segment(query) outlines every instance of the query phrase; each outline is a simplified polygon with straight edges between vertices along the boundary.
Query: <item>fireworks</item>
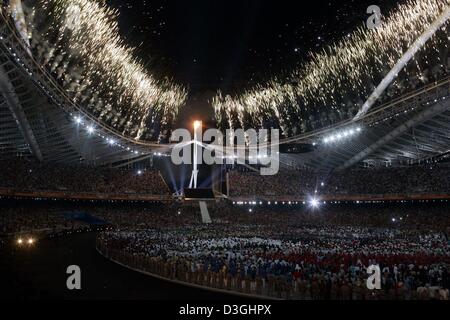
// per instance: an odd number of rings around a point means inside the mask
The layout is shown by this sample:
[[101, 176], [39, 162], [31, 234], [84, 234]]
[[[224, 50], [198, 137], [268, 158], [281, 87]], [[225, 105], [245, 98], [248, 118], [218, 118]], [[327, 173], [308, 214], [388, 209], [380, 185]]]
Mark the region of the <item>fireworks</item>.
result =
[[[267, 83], [253, 88], [233, 97], [219, 93], [212, 100], [217, 121], [221, 127], [244, 127], [273, 125], [269, 119], [276, 119], [276, 125], [282, 129], [285, 136], [291, 136], [354, 116], [375, 87], [414, 42], [449, 6], [450, 0], [415, 0], [399, 6], [390, 16], [385, 18], [380, 28], [371, 31], [362, 26], [339, 42], [326, 48], [322, 52], [313, 54], [311, 60], [298, 70], [294, 70], [289, 78], [284, 80], [274, 79]], [[390, 87], [387, 95], [393, 95], [407, 86], [425, 82], [430, 75], [444, 72], [446, 60], [442, 55], [442, 51], [448, 52], [448, 24], [443, 26], [402, 71], [402, 73]]]
[[159, 80], [143, 67], [143, 63], [135, 58], [133, 50], [124, 43], [120, 37], [117, 22], [117, 12], [96, 1], [86, 0], [38, 0], [27, 3], [28, 28], [31, 34], [32, 49], [39, 61], [45, 65], [59, 81], [62, 86], [72, 95], [74, 100], [84, 107], [101, 121], [110, 125], [124, 134], [139, 139], [154, 139], [158, 133], [169, 128], [186, 99], [187, 93], [185, 88], [174, 84], [169, 80]]
[[[143, 67], [143, 63], [135, 58], [133, 50], [125, 44], [119, 36], [116, 11], [99, 2], [91, 0], [27, 0], [25, 8], [33, 53], [38, 59], [55, 77], [72, 98], [101, 121], [115, 128], [125, 135], [140, 139], [150, 140], [158, 138], [158, 134], [167, 134], [187, 96], [187, 90], [169, 80], [158, 79]], [[301, 67], [295, 70], [285, 79], [274, 78], [268, 82], [254, 87], [234, 96], [218, 93], [212, 100], [219, 128], [280, 127], [285, 136], [292, 136], [354, 117], [369, 96], [411, 45], [450, 6], [450, 0], [409, 0], [384, 17], [380, 27], [372, 31], [362, 26], [340, 41], [311, 56], [310, 60]], [[401, 71], [381, 98], [386, 100], [446, 72], [445, 67], [448, 54], [448, 24], [444, 24]]]

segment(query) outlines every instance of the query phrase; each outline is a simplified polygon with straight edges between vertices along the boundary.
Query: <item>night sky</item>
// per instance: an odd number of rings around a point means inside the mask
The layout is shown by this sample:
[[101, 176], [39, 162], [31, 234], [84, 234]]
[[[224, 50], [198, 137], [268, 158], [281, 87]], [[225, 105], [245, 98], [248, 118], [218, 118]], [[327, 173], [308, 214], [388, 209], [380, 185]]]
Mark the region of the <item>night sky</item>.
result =
[[384, 0], [318, 0], [310, 1], [216, 0], [176, 1], [149, 0], [139, 1], [107, 0], [108, 4], [120, 11], [119, 25], [123, 37], [129, 45], [137, 47], [136, 55], [161, 77], [168, 76], [176, 82], [190, 87], [191, 93], [196, 93], [220, 89], [228, 93], [235, 93], [276, 76], [280, 76], [307, 61], [309, 52], [318, 52], [328, 44], [345, 36], [357, 27], [363, 25], [369, 16], [365, 11], [370, 4], [378, 4], [385, 15], [396, 4], [404, 1]]

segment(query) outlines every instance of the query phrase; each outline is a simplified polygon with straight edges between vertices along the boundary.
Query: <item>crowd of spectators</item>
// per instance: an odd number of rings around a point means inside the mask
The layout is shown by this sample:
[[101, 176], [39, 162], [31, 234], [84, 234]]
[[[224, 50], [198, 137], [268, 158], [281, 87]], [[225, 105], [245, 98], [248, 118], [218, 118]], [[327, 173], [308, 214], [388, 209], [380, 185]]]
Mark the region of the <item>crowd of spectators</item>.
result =
[[[229, 170], [229, 196], [234, 197], [301, 197], [309, 195], [363, 195], [450, 193], [450, 167], [432, 165], [395, 168], [361, 169], [348, 170], [326, 174], [310, 171], [306, 169], [283, 171], [273, 176], [262, 176], [253, 172], [237, 170]], [[0, 166], [8, 169], [0, 171], [0, 188], [21, 191], [54, 191], [80, 193], [115, 194], [128, 195], [138, 194], [145, 195], [171, 195], [169, 188], [160, 174], [157, 170], [136, 170], [90, 167], [86, 166], [70, 166], [52, 163], [38, 163], [15, 159], [13, 160], [0, 160]]]
[[[255, 225], [261, 228], [269, 226], [279, 237], [288, 238], [298, 226], [310, 225], [315, 226], [351, 226], [355, 224], [367, 228], [382, 228], [411, 229], [422, 231], [448, 232], [450, 227], [448, 213], [450, 209], [447, 202], [443, 201], [417, 202], [373, 203], [369, 204], [345, 203], [333, 203], [321, 204], [319, 208], [313, 208], [308, 204], [286, 205], [232, 205], [227, 202], [217, 203], [208, 209], [215, 224], [219, 224], [224, 227], [236, 225]], [[0, 205], [0, 234], [11, 234], [24, 231], [30, 231], [58, 226], [68, 227], [74, 225], [72, 214], [86, 214], [118, 229], [125, 230], [135, 230], [171, 227], [202, 224], [198, 206], [184, 206], [176, 204], [121, 202], [90, 202], [80, 201], [60, 202], [38, 200], [34, 201], [12, 200], [1, 200]]]
[[[55, 233], [61, 230], [76, 230], [87, 226], [90, 220], [106, 225], [115, 229], [139, 229], [156, 228], [201, 223], [201, 218], [194, 209], [179, 209], [178, 206], [155, 203], [113, 202], [87, 202], [81, 201], [59, 202], [39, 200], [33, 201], [9, 200], [0, 200], [0, 236], [12, 236], [23, 233], [30, 234], [37, 234], [42, 232]], [[79, 217], [88, 219], [83, 220]]]
[[59, 191], [81, 193], [128, 194], [150, 194], [159, 195], [170, 194], [169, 189], [157, 170], [126, 170], [107, 168], [83, 166], [71, 166], [53, 163], [43, 163], [31, 162], [24, 160], [15, 159], [13, 160], [4, 160], [0, 161], [0, 166], [7, 169], [0, 171], [0, 188], [5, 188], [23, 191]]
[[317, 194], [324, 195], [354, 195], [411, 194], [444, 193], [450, 192], [450, 168], [442, 166], [416, 166], [412, 167], [367, 169], [355, 169], [332, 173], [327, 175], [305, 170], [298, 170], [286, 172], [280, 172], [276, 175], [270, 176], [262, 176], [257, 173], [234, 170], [229, 172], [230, 196], [235, 197], [256, 196], [287, 196], [298, 197]]
[[316, 209], [309, 204], [286, 205], [255, 205], [217, 206], [211, 210], [211, 215], [216, 222], [231, 225], [249, 224], [268, 225], [280, 236], [287, 237], [294, 232], [296, 227], [310, 224], [314, 226], [351, 226], [356, 225], [367, 228], [388, 228], [440, 232], [448, 232], [450, 227], [449, 207], [446, 201], [415, 202], [381, 202], [365, 204], [352, 202], [348, 203], [334, 203], [320, 204]]
[[84, 226], [86, 226], [82, 223], [66, 219], [61, 212], [53, 208], [37, 206], [33, 208], [26, 206], [18, 206], [14, 207], [8, 206], [1, 206], [0, 223], [0, 236], [14, 234], [30, 234], [55, 233], [64, 230], [75, 230]]

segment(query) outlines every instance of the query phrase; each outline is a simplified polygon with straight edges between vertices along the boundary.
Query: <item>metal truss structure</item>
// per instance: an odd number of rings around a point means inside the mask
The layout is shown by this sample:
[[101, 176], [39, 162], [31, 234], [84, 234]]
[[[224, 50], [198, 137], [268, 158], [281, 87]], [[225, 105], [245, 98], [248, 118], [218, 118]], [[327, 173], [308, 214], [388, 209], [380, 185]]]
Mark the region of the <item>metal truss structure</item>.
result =
[[450, 151], [450, 77], [448, 77], [377, 107], [358, 124], [361, 129], [360, 134], [330, 143], [324, 143], [324, 137], [343, 132], [354, 125], [350, 120], [343, 123], [309, 135], [309, 142], [316, 145], [314, 151], [304, 154], [293, 155], [289, 154], [282, 155], [280, 161], [289, 167], [304, 167], [315, 170], [328, 171], [346, 169], [353, 166], [400, 166], [423, 162]]
[[[30, 54], [25, 42], [7, 14], [0, 10], [0, 157], [18, 156], [35, 158], [40, 161], [51, 161], [69, 163], [83, 163], [93, 165], [103, 165], [122, 166], [151, 157], [156, 152], [167, 152], [170, 148], [153, 143], [137, 141], [125, 136], [97, 120], [87, 112], [87, 108], [77, 105], [58, 84], [54, 79]], [[450, 152], [450, 76], [378, 106], [357, 123], [361, 128], [360, 134], [332, 143], [324, 143], [324, 137], [331, 134], [337, 134], [355, 125], [351, 120], [289, 139], [291, 143], [311, 143], [315, 146], [313, 151], [299, 154], [280, 154], [280, 163], [287, 168], [306, 167], [315, 170], [328, 171], [344, 169], [354, 166], [366, 166], [379, 165], [392, 166], [409, 164], [426, 160]]]
[[25, 44], [9, 18], [1, 12], [0, 19], [0, 157], [13, 156], [32, 156], [40, 161], [49, 161], [69, 163], [84, 163], [94, 165], [108, 165], [128, 160], [133, 161], [151, 153], [150, 148], [145, 147], [98, 122], [82, 108], [74, 103], [47, 72], [33, 58], [29, 53]]

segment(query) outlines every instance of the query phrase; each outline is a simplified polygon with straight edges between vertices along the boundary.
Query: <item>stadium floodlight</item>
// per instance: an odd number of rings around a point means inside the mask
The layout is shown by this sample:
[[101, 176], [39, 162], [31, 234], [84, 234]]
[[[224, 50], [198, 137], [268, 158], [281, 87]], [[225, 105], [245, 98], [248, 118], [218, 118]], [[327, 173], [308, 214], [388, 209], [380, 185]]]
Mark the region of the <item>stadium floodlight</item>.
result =
[[311, 207], [316, 208], [318, 208], [320, 204], [319, 200], [315, 198], [312, 198], [310, 202]]
[[326, 144], [330, 142], [339, 141], [343, 140], [345, 138], [351, 137], [362, 130], [361, 127], [354, 127], [356, 128], [352, 128], [335, 133], [328, 136], [324, 137], [322, 141]]
[[82, 120], [79, 116], [75, 116], [74, 119], [77, 124], [81, 124]]
[[93, 127], [92, 126], [88, 126], [87, 129], [88, 133], [91, 134], [95, 131]]
[[107, 139], [108, 143], [108, 144], [113, 145], [115, 144], [115, 140], [113, 139]]

